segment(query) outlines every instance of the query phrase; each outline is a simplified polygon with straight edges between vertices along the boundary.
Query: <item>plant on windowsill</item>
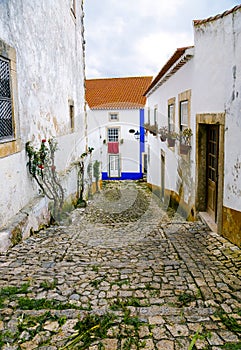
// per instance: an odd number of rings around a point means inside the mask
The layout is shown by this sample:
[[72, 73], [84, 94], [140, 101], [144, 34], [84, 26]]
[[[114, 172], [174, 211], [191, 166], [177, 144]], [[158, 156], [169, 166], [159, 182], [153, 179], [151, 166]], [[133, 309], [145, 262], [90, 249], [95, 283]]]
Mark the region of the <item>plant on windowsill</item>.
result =
[[156, 124], [152, 125], [149, 123], [145, 123], [144, 126], [144, 128], [152, 134], [152, 135], [156, 136], [158, 132], [158, 128]]
[[174, 131], [169, 131], [167, 136], [168, 146], [169, 147], [173, 147], [175, 146], [175, 142], [179, 135]]
[[120, 144], [123, 144], [124, 143], [124, 139], [120, 139]]
[[180, 154], [188, 154], [191, 148], [191, 138], [193, 134], [191, 128], [185, 128], [180, 134]]
[[168, 128], [165, 126], [164, 126], [160, 128], [158, 132], [159, 132], [161, 141], [164, 142], [165, 142], [168, 136]]

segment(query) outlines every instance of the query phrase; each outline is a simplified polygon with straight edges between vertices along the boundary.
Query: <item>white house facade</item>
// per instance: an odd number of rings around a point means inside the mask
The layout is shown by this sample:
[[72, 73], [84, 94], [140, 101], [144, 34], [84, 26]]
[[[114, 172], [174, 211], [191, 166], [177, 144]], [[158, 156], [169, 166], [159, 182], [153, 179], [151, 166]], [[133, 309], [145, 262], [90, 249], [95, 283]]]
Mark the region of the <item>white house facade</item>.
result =
[[23, 237], [29, 234], [31, 230], [37, 230], [41, 224], [49, 221], [48, 202], [45, 197], [38, 195], [39, 188], [32, 179], [26, 165], [28, 160], [25, 148], [27, 142], [31, 142], [34, 146], [38, 147], [43, 139], [57, 138], [58, 148], [56, 155], [56, 165], [65, 193], [66, 198], [76, 195], [77, 185], [77, 169], [73, 163], [85, 149], [84, 130], [84, 71], [83, 52], [84, 48], [83, 31], [83, 0], [61, 0], [57, 2], [41, 0], [10, 0], [0, 2], [0, 174], [1, 180], [0, 213], [0, 249], [4, 249], [11, 245], [11, 233], [16, 232]]
[[[193, 98], [196, 112], [196, 155], [197, 159], [196, 166], [196, 205], [198, 210], [205, 210], [205, 201], [209, 208], [209, 213], [217, 224], [217, 231], [238, 245], [241, 244], [241, 151], [239, 145], [239, 136], [241, 132], [241, 53], [241, 4], [232, 9], [207, 20], [194, 21], [195, 59], [195, 79], [196, 87]], [[205, 160], [203, 149], [205, 144], [208, 149]], [[207, 180], [204, 179], [207, 173]]]
[[[238, 137], [241, 125], [240, 120], [241, 102], [240, 98], [241, 74], [241, 65], [240, 61], [241, 49], [241, 5], [229, 11], [206, 20], [194, 21], [194, 47], [178, 49], [162, 69], [146, 91], [147, 105], [156, 120], [150, 120], [150, 124], [157, 122], [160, 131], [160, 127], [164, 126], [168, 127], [169, 135], [174, 131], [180, 136], [176, 136], [175, 144], [171, 146], [160, 140], [160, 133], [157, 136], [148, 135], [149, 163], [147, 180], [154, 189], [159, 192], [163, 202], [167, 201], [174, 205], [190, 219], [195, 218], [196, 214], [200, 213], [213, 229], [236, 244], [241, 245], [241, 219], [240, 166], [241, 152], [238, 146]], [[183, 155], [182, 146], [184, 138], [180, 137], [185, 129], [191, 129], [192, 134], [188, 151]]]
[[101, 180], [137, 180], [143, 177], [145, 157], [144, 126], [144, 114], [145, 98], [143, 95], [145, 90], [151, 82], [152, 77], [126, 77], [128, 78], [95, 79], [86, 81], [86, 92], [88, 107], [88, 144], [94, 147], [92, 162], [98, 160], [101, 164]]

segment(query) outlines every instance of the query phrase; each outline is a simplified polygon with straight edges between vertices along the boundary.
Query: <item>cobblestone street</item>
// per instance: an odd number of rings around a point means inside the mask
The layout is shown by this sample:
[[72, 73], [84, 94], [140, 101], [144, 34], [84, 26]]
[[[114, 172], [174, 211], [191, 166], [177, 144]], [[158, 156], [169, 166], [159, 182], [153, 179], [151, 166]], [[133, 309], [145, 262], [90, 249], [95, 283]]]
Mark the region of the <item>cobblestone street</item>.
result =
[[218, 235], [213, 233], [201, 222], [187, 222], [178, 215], [163, 209], [156, 197], [149, 191], [145, 183], [127, 182], [105, 183], [102, 192], [95, 195], [86, 209], [76, 209], [70, 215], [68, 224], [48, 228], [39, 232], [0, 256], [0, 304], [1, 308], [0, 325], [0, 349], [44, 349], [48, 350], [65, 349], [115, 350], [120, 349], [178, 350], [205, 349], [241, 349], [241, 258], [240, 249]]

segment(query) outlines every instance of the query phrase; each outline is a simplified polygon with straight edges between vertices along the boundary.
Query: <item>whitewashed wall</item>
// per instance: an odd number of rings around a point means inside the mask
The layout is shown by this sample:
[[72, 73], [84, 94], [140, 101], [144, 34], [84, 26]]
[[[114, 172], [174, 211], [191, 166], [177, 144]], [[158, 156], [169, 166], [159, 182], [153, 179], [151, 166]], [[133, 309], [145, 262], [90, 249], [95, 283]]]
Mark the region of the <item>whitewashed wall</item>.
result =
[[239, 140], [241, 133], [241, 50], [241, 10], [200, 26], [194, 27], [195, 41], [195, 49], [196, 53], [195, 58], [195, 78], [197, 86], [195, 93], [195, 104], [199, 113], [212, 112], [226, 112], [224, 156], [224, 206], [241, 211], [241, 148], [239, 144]]
[[[194, 200], [193, 194], [194, 190], [195, 162], [195, 141], [193, 136], [192, 139], [192, 149], [190, 154], [190, 158], [187, 165], [178, 152], [178, 147], [177, 142], [174, 149], [170, 149], [167, 145], [167, 142], [161, 142], [159, 135], [158, 136], [154, 136], [148, 133], [148, 143], [150, 146], [150, 163], [148, 169], [147, 181], [150, 183], [159, 187], [161, 186], [161, 150], [163, 150], [165, 157], [165, 189], [178, 193], [182, 182], [183, 185], [185, 201]], [[195, 82], [193, 79], [193, 70], [194, 66], [192, 58], [163, 84], [147, 97], [147, 107], [150, 108], [151, 124], [153, 124], [154, 118], [153, 116], [155, 107], [157, 106], [158, 112], [158, 128], [168, 125], [168, 99], [175, 97], [176, 101], [175, 106], [175, 131], [179, 132], [178, 96], [177, 95], [187, 90], [193, 90]], [[184, 177], [180, 178], [178, 171], [179, 164], [184, 168], [188, 167], [190, 176], [188, 179]], [[192, 104], [192, 97], [191, 100], [191, 122], [190, 126], [195, 134], [195, 111]], [[145, 120], [147, 123], [147, 112], [145, 115]]]
[[[27, 158], [25, 152], [25, 145], [27, 141], [32, 141], [36, 146], [40, 145], [41, 139], [52, 137], [57, 137], [59, 148], [56, 155], [57, 170], [61, 171], [66, 176], [66, 169], [84, 150], [84, 93], [82, 24], [82, 17], [81, 0], [76, 0], [76, 18], [71, 14], [71, 0], [10, 0], [0, 2], [0, 39], [16, 50], [17, 66], [17, 77], [18, 97], [17, 101], [21, 143], [20, 152], [0, 159], [1, 194], [0, 199], [0, 228], [3, 226], [38, 194], [37, 188], [28, 173], [26, 168]], [[66, 191], [66, 196], [76, 191], [76, 177], [71, 173], [70, 180], [65, 177]], [[74, 100], [75, 116], [75, 130], [71, 134], [68, 99]]]
[[[130, 128], [139, 131], [140, 117], [140, 111], [138, 110], [131, 109], [129, 110], [88, 110], [88, 144], [94, 147], [93, 158], [92, 156], [93, 161], [96, 159], [102, 162], [102, 171], [107, 172], [108, 165], [107, 128], [114, 127], [120, 128], [120, 139], [123, 139], [123, 143], [119, 145], [119, 149], [121, 160], [121, 172], [139, 172], [140, 162], [139, 142], [135, 140], [133, 134], [129, 133]], [[118, 113], [119, 119], [118, 121], [109, 121], [109, 112]], [[104, 140], [106, 140], [106, 144], [102, 144]]]

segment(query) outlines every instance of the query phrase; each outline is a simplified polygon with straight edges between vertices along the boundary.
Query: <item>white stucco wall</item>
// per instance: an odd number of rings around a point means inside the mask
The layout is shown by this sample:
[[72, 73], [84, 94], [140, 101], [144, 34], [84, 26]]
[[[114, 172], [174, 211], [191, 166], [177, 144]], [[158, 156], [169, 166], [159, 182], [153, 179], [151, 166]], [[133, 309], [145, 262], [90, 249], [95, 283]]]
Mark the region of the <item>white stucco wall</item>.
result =
[[[151, 153], [147, 179], [148, 182], [159, 187], [161, 186], [161, 149], [165, 157], [165, 189], [178, 193], [180, 188], [180, 184], [183, 183], [184, 196], [185, 202], [191, 201], [194, 202], [194, 194], [195, 158], [195, 144], [194, 135], [192, 138], [192, 147], [188, 161], [179, 154], [178, 142], [176, 142], [175, 148], [169, 148], [167, 142], [161, 142], [159, 135], [157, 137], [148, 133], [148, 143], [150, 146]], [[183, 66], [162, 85], [157, 88], [147, 99], [147, 105], [150, 110], [150, 123], [153, 124], [154, 118], [153, 116], [155, 107], [157, 106], [158, 112], [158, 128], [168, 125], [168, 100], [175, 97], [175, 131], [179, 132], [178, 94], [191, 89], [191, 95], [196, 83], [193, 79], [193, 71], [194, 67], [193, 58]], [[192, 97], [191, 99], [191, 106], [190, 127], [195, 135], [195, 111], [192, 104]], [[189, 178], [184, 177], [185, 171], [183, 171], [183, 178], [180, 178], [178, 170], [179, 166], [185, 170], [190, 169], [189, 174]], [[147, 113], [146, 113], [145, 121], [147, 122]]]
[[[140, 164], [140, 147], [139, 143], [129, 131], [130, 129], [139, 130], [140, 118], [140, 113], [139, 109], [131, 109], [127, 110], [88, 110], [88, 144], [94, 147], [93, 158], [92, 156], [93, 161], [96, 159], [102, 162], [102, 172], [108, 172], [108, 164], [107, 129], [111, 127], [115, 127], [120, 129], [119, 138], [124, 141], [119, 146], [119, 150], [121, 161], [121, 172], [139, 172]], [[118, 121], [109, 121], [109, 113], [118, 113]], [[104, 140], [106, 140], [106, 144], [102, 144]]]
[[223, 203], [226, 207], [241, 211], [241, 148], [239, 145], [239, 135], [241, 135], [241, 63], [240, 59], [241, 55], [241, 11], [239, 10], [231, 14], [227, 15], [222, 18], [194, 27], [195, 41], [195, 78], [197, 86], [194, 97], [195, 106], [199, 113], [212, 112], [226, 112], [224, 156], [224, 198]]
[[[84, 117], [83, 60], [82, 19], [81, 0], [76, 1], [76, 18], [71, 14], [71, 0], [48, 1], [42, 0], [11, 0], [0, 2], [0, 39], [16, 50], [18, 97], [16, 101], [20, 132], [17, 136], [21, 139], [20, 152], [0, 159], [0, 177], [2, 181], [0, 203], [0, 228], [5, 225], [19, 210], [25, 206], [38, 194], [38, 190], [28, 173], [26, 168], [27, 158], [25, 152], [25, 145], [27, 141], [32, 141], [36, 146], [40, 145], [41, 139], [47, 139], [51, 137], [57, 137], [59, 148], [56, 154], [56, 161], [57, 169], [63, 174], [72, 161], [76, 159], [84, 150]], [[73, 100], [75, 108], [75, 130], [71, 133], [69, 111], [69, 100]], [[71, 182], [64, 180], [68, 185], [66, 189], [66, 196], [76, 190], [76, 176], [72, 176]]]

